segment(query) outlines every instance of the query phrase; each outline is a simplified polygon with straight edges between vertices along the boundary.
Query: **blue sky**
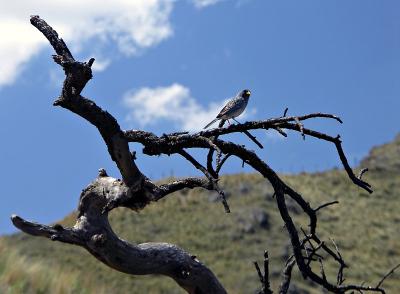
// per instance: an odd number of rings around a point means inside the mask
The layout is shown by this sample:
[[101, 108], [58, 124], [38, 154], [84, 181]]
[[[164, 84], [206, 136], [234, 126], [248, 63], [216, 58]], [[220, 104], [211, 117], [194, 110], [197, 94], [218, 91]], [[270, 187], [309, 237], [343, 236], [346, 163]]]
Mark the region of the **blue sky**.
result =
[[[196, 0], [178, 1], [156, 0], [117, 1], [112, 3], [93, 1], [26, 1], [23, 9], [14, 4], [1, 0], [0, 25], [0, 134], [0, 155], [2, 187], [0, 214], [0, 234], [14, 231], [8, 217], [14, 212], [26, 218], [46, 223], [59, 219], [76, 208], [80, 191], [95, 177], [99, 168], [104, 166], [112, 176], [119, 176], [96, 129], [72, 113], [52, 106], [53, 100], [59, 95], [63, 72], [51, 59], [52, 50], [41, 35], [29, 24], [29, 14], [39, 14], [58, 30], [77, 58], [95, 57], [97, 66], [94, 76], [83, 93], [115, 116], [124, 129], [140, 128], [159, 134], [201, 127], [214, 117], [225, 100], [243, 88], [250, 88], [253, 92], [243, 121], [280, 116], [285, 108], [289, 107], [289, 114], [301, 114], [313, 112], [330, 112], [342, 117], [344, 124], [321, 120], [305, 123], [310, 127], [335, 135], [340, 133], [344, 141], [344, 147], [351, 163], [356, 164], [375, 145], [390, 141], [400, 131], [398, 119], [400, 86], [400, 3], [396, 1], [354, 0], [342, 1]], [[317, 171], [339, 166], [339, 160], [332, 145], [308, 138], [304, 142], [298, 134], [290, 133], [288, 139], [282, 139], [272, 132], [254, 132], [266, 147], [258, 154], [280, 172]], [[138, 165], [147, 176], [156, 179], [173, 174], [180, 176], [198, 174], [187, 163], [175, 157], [147, 158], [139, 154]], [[229, 173], [251, 171], [247, 167], [242, 170], [240, 162], [233, 160], [225, 167]], [[241, 135], [229, 138], [247, 145], [251, 150], [258, 147]], [[133, 149], [140, 151], [140, 146], [131, 145]]]

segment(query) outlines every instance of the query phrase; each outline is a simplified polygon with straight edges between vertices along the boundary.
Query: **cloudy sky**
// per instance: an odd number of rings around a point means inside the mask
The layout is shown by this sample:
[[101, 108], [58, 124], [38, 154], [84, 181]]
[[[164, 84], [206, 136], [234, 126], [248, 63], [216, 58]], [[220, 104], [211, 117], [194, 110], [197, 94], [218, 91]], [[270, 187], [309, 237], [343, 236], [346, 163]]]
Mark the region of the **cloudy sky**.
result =
[[[196, 131], [212, 119], [228, 98], [245, 88], [252, 89], [252, 97], [242, 121], [280, 116], [285, 108], [289, 107], [289, 114], [302, 114], [312, 112], [330, 112], [343, 117], [344, 125], [319, 120], [305, 125], [333, 134], [342, 134], [345, 150], [353, 166], [375, 145], [389, 141], [399, 132], [400, 86], [400, 3], [395, 0], [302, 1], [238, 0], [167, 0], [69, 1], [37, 0], [10, 1], [0, 0], [0, 148], [1, 177], [0, 233], [14, 232], [8, 217], [13, 213], [44, 223], [57, 220], [76, 208], [80, 191], [95, 177], [99, 168], [104, 167], [114, 176], [119, 176], [97, 131], [85, 121], [64, 109], [53, 107], [51, 102], [60, 94], [63, 72], [51, 59], [52, 49], [41, 34], [29, 22], [29, 15], [39, 15], [55, 28], [79, 60], [95, 57], [94, 78], [82, 93], [116, 116], [123, 129], [146, 129], [158, 134], [183, 130]], [[259, 154], [274, 168], [282, 172], [317, 171], [340, 165], [332, 145], [307, 138], [304, 142], [299, 135], [292, 133], [284, 140], [272, 132], [254, 132], [266, 147]], [[138, 164], [147, 176], [156, 179], [171, 175], [181, 176], [198, 174], [187, 163], [175, 157], [147, 158], [139, 154]], [[234, 172], [251, 171], [241, 168], [241, 163], [232, 159], [225, 171]], [[241, 135], [228, 138], [246, 144], [251, 149], [258, 148]], [[133, 149], [140, 151], [139, 146], [132, 145]]]

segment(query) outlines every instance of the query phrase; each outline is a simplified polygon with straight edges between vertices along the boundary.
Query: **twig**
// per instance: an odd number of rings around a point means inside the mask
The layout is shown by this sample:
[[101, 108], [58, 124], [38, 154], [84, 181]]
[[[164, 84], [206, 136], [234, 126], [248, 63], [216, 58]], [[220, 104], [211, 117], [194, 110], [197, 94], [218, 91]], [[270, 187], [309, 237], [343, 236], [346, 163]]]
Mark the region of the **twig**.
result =
[[201, 171], [208, 179], [213, 187], [213, 189], [219, 193], [223, 205], [226, 213], [230, 213], [230, 209], [228, 204], [226, 200], [224, 192], [220, 189], [217, 183], [217, 179], [214, 178], [204, 166], [203, 166], [195, 159], [189, 153], [182, 149], [177, 153], [179, 154], [189, 161], [193, 166]]
[[[337, 276], [337, 285], [341, 285], [344, 282], [343, 271], [345, 267], [344, 261], [340, 265]], [[343, 261], [343, 260], [342, 256], [338, 247], [333, 238], [330, 238], [335, 248], [337, 256]], [[363, 286], [363, 284], [360, 285]]]
[[[353, 182], [355, 184], [359, 186], [364, 189], [370, 193], [372, 193], [371, 185], [355, 176], [355, 175], [349, 164], [342, 147], [342, 142], [339, 135], [335, 137], [330, 136], [310, 129], [303, 128], [303, 132], [308, 135], [316, 138], [330, 142], [334, 144], [337, 150], [338, 154], [343, 166], [349, 177]], [[284, 123], [282, 126], [285, 128], [299, 131], [299, 127], [297, 125], [288, 123]]]
[[265, 293], [268, 294], [272, 294], [272, 291], [270, 287], [269, 276], [269, 260], [268, 251], [265, 251], [264, 254], [264, 285]]
[[362, 179], [362, 177], [364, 174], [365, 173], [368, 171], [368, 168], [363, 168], [359, 173], [358, 177], [361, 181]]
[[262, 284], [264, 284], [264, 278], [260, 268], [257, 262], [255, 260], [254, 263], [256, 270], [258, 274], [259, 279]]
[[321, 242], [321, 243], [317, 245], [318, 246], [312, 249], [310, 254], [309, 255], [309, 260], [307, 264], [308, 266], [313, 260], [311, 259], [315, 256], [319, 259], [317, 260], [321, 260], [324, 258], [321, 255], [317, 254], [317, 252], [323, 245], [324, 247], [324, 242]]
[[252, 135], [249, 131], [245, 130], [242, 132], [249, 137], [260, 149], [263, 149], [264, 148], [262, 144], [257, 140], [255, 136]]
[[221, 198], [221, 201], [224, 207], [224, 209], [226, 213], [231, 213], [230, 208], [226, 199], [225, 194], [223, 190], [219, 190], [219, 187], [218, 190], [217, 190]]
[[329, 202], [321, 205], [315, 209], [313, 210], [316, 212], [323, 208], [324, 208], [331, 205], [337, 204], [340, 202], [338, 201], [331, 201], [333, 202]]
[[318, 260], [320, 264], [320, 269], [322, 277], [324, 281], [327, 281], [326, 276], [324, 269], [323, 263], [321, 258], [318, 259]]
[[218, 178], [218, 174], [214, 168], [213, 165], [213, 159], [214, 151], [216, 151], [212, 148], [210, 148], [207, 155], [207, 169], [211, 175], [215, 178]]
[[380, 288], [385, 280], [392, 274], [400, 267], [400, 264], [398, 264], [390, 270], [378, 283], [376, 287], [376, 288]]
[[270, 287], [269, 276], [269, 260], [268, 253], [266, 250], [264, 253], [264, 275], [263, 275], [257, 262], [255, 261], [254, 263], [256, 270], [258, 274], [259, 279], [261, 283], [262, 287], [261, 291], [258, 293], [267, 294], [271, 294], [273, 293]]
[[210, 138], [199, 136], [198, 138], [199, 140], [203, 140], [209, 145], [210, 149], [214, 149], [217, 153], [216, 160], [216, 165], [218, 165], [221, 157], [221, 153], [222, 153], [219, 147], [216, 145], [214, 143]]
[[279, 133], [284, 137], [287, 137], [287, 134], [279, 127], [277, 126], [273, 128], [275, 130]]
[[293, 258], [289, 258], [282, 272], [282, 280], [279, 289], [279, 294], [285, 294], [288, 292], [291, 280], [292, 269], [296, 263], [295, 259]]
[[[249, 137], [260, 149], [263, 149], [264, 148], [262, 144], [257, 140], [255, 136], [254, 136], [247, 130], [243, 130], [243, 133]], [[240, 124], [240, 122], [234, 118], [232, 119], [239, 124]]]
[[219, 165], [217, 165], [216, 170], [215, 170], [218, 175], [222, 167], [226, 161], [232, 154], [225, 154], [225, 155], [221, 160]]

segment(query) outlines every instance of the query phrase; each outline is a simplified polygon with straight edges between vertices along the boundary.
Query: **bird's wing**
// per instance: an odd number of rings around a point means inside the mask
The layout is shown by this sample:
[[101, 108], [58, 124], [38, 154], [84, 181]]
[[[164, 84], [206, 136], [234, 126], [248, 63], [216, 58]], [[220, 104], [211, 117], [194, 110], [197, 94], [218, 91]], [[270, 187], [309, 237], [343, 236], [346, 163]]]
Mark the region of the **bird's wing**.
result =
[[234, 108], [236, 103], [237, 103], [237, 99], [235, 98], [231, 100], [223, 107], [223, 108], [217, 116], [217, 118], [219, 118], [226, 114]]

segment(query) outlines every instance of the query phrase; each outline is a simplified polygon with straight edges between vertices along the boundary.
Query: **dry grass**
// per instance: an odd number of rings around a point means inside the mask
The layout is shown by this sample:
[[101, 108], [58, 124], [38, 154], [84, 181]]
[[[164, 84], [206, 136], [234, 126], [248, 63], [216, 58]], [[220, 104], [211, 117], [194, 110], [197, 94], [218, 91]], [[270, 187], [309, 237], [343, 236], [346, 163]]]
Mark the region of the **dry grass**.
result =
[[[136, 243], [155, 241], [163, 241], [175, 243], [197, 256], [213, 270], [230, 293], [253, 293], [259, 287], [252, 261], [261, 261], [263, 251], [268, 248], [271, 258], [271, 276], [273, 287], [277, 286], [283, 259], [287, 254], [287, 236], [272, 196], [272, 189], [261, 176], [253, 174], [241, 174], [224, 177], [221, 182], [228, 192], [232, 214], [224, 214], [221, 204], [215, 201], [215, 195], [203, 190], [184, 191], [147, 208], [139, 214], [123, 209], [118, 209], [111, 214], [111, 220], [114, 230], [123, 238]], [[366, 159], [371, 171], [365, 176], [376, 190], [371, 196], [354, 186], [342, 171], [336, 170], [320, 173], [285, 176], [285, 180], [298, 191], [314, 206], [333, 200], [339, 200], [340, 204], [322, 210], [319, 214], [319, 231], [324, 238], [334, 237], [345, 258], [352, 266], [346, 273], [347, 281], [352, 283], [366, 281], [375, 284], [386, 271], [400, 261], [400, 218], [397, 214], [400, 210], [400, 170], [397, 166], [400, 159], [399, 136], [395, 143], [373, 150], [372, 155], [384, 156], [385, 166], [376, 158]], [[0, 293], [183, 293], [170, 278], [156, 276], [134, 277], [117, 272], [106, 267], [80, 248], [22, 234], [0, 238]], [[322, 293], [319, 289], [302, 280], [296, 270], [294, 278], [295, 293]], [[400, 293], [400, 274], [398, 272], [385, 282], [387, 293]], [[292, 204], [291, 212], [297, 224], [307, 227], [307, 221], [296, 206]], [[261, 211], [266, 212], [270, 227], [262, 227], [254, 216]], [[335, 279], [334, 267], [328, 262], [326, 272]], [[73, 224], [73, 216], [69, 216], [62, 223]], [[389, 153], [393, 160], [387, 158]]]

